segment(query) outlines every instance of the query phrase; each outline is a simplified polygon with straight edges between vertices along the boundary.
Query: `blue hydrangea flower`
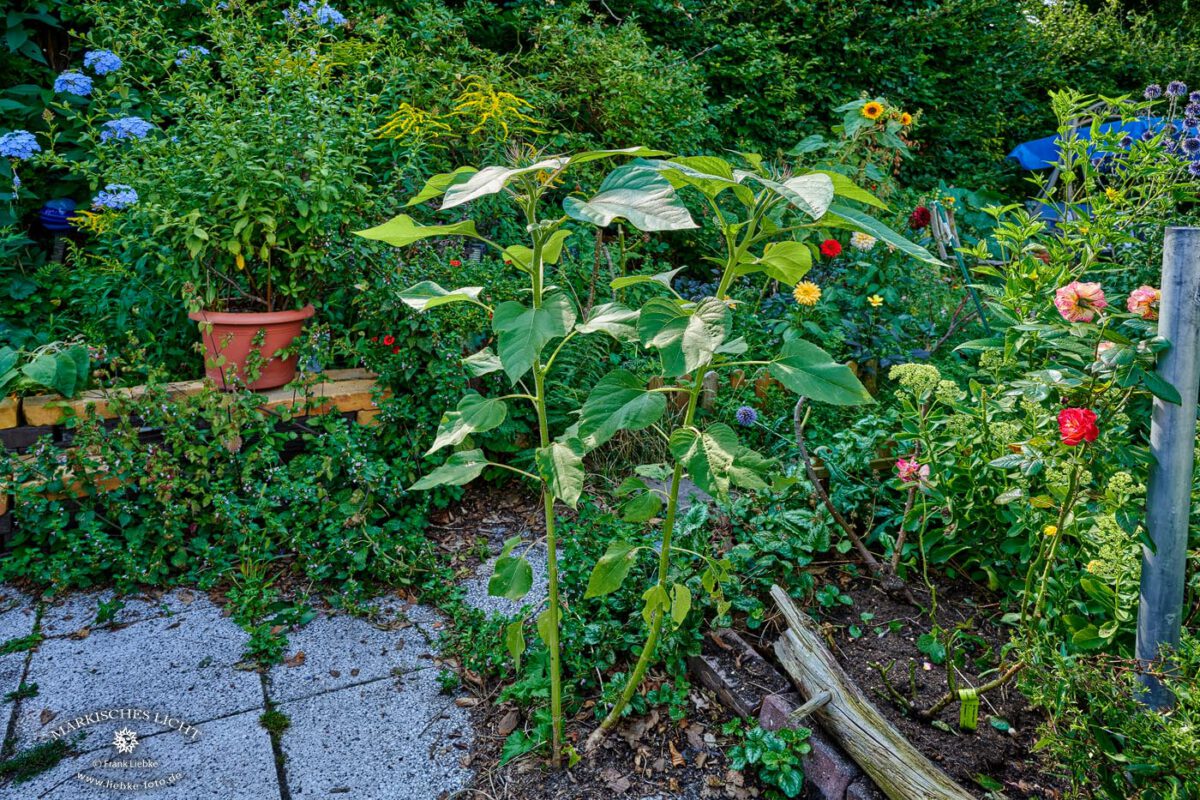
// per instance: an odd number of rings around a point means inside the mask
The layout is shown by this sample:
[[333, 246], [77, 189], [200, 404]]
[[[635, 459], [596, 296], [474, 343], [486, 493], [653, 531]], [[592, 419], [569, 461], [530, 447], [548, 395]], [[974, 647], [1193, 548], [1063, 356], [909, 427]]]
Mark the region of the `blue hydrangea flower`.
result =
[[1180, 81], [1171, 81], [1166, 88], [1166, 95], [1169, 97], [1180, 97], [1186, 95], [1188, 91], [1186, 84]]
[[1188, 172], [1191, 177], [1196, 178], [1200, 178], [1200, 162], [1191, 162], [1188, 166]]
[[185, 62], [202, 59], [210, 54], [210, 50], [205, 47], [197, 45], [179, 49], [174, 63], [178, 66], [182, 66]]
[[33, 134], [24, 130], [15, 130], [0, 136], [0, 157], [5, 157], [22, 160], [30, 158], [42, 149]]
[[56, 93], [68, 93], [83, 97], [89, 96], [93, 88], [93, 80], [82, 72], [74, 71], [67, 71], [58, 75], [54, 82], [53, 88]]
[[1151, 84], [1144, 89], [1144, 98], [1151, 100], [1156, 99], [1162, 96], [1163, 91], [1161, 86], [1157, 84]]
[[102, 76], [118, 70], [123, 66], [123, 62], [116, 54], [109, 50], [86, 51], [83, 61], [85, 68], [91, 68], [98, 75]]
[[131, 186], [123, 184], [107, 184], [92, 200], [93, 207], [97, 209], [123, 210], [135, 204], [139, 199], [136, 191]]
[[753, 407], [747, 406], [741, 406], [736, 410], [735, 415], [736, 420], [741, 426], [748, 427], [754, 425], [758, 417], [757, 411]]
[[125, 139], [129, 138], [142, 139], [146, 137], [154, 127], [150, 122], [139, 117], [127, 117], [109, 121], [103, 124], [100, 136], [102, 143], [114, 139]]
[[346, 24], [347, 20], [345, 16], [327, 3], [318, 4], [315, 0], [300, 0], [293, 11], [284, 11], [284, 19], [292, 24], [298, 24], [302, 18], [312, 18], [319, 24], [328, 27], [338, 27]]

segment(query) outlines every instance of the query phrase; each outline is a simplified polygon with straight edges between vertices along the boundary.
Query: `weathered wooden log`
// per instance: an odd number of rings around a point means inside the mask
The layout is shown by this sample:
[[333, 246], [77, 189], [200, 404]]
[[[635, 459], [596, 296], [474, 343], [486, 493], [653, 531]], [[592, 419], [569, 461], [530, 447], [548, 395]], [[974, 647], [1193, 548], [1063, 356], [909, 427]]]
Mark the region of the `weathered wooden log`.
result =
[[776, 585], [770, 592], [789, 627], [775, 643], [775, 653], [804, 696], [814, 698], [827, 691], [832, 698], [811, 715], [824, 729], [862, 768], [891, 800], [972, 800], [972, 796], [942, 771], [905, 738], [862, 693], [828, 650], [815, 626], [794, 604], [785, 592]]

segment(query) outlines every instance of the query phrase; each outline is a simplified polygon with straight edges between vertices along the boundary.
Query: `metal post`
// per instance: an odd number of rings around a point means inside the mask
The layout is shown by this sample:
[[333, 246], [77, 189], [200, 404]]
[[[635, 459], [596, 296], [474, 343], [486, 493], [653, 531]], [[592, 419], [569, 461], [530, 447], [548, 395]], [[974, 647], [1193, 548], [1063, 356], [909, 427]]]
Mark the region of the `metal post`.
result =
[[[1177, 405], [1154, 398], [1149, 447], [1155, 460], [1150, 469], [1147, 493], [1146, 527], [1155, 551], [1144, 546], [1135, 656], [1143, 666], [1155, 662], [1180, 642], [1185, 576], [1185, 567], [1197, 422], [1197, 397], [1200, 386], [1200, 227], [1172, 227], [1165, 230], [1160, 309], [1159, 335], [1170, 342], [1170, 347], [1159, 357], [1158, 375], [1177, 389], [1182, 401]], [[1142, 702], [1154, 709], [1169, 708], [1175, 698], [1153, 675], [1142, 675]]]

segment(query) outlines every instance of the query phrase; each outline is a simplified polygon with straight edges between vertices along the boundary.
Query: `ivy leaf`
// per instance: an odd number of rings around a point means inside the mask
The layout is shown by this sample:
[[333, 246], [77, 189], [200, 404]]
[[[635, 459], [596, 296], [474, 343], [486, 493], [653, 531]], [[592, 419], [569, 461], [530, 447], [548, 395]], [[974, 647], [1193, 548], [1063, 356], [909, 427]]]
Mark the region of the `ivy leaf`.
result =
[[438, 174], [429, 178], [419, 193], [408, 200], [405, 205], [410, 207], [440, 196], [452, 185], [466, 182], [470, 176], [478, 171], [474, 166], [460, 166], [452, 172]]
[[786, 285], [795, 285], [808, 273], [812, 265], [812, 253], [808, 246], [802, 243], [793, 241], [781, 241], [766, 245], [763, 255], [754, 262], [762, 268], [768, 276]]
[[514, 662], [514, 669], [520, 672], [521, 657], [526, 649], [526, 644], [523, 630], [524, 624], [524, 620], [517, 620], [507, 625], [505, 639], [507, 649]]
[[604, 376], [591, 391], [581, 410], [579, 432], [590, 450], [608, 441], [620, 430], [638, 430], [646, 428], [658, 421], [665, 412], [667, 404], [664, 393], [648, 391], [644, 382], [628, 370], [616, 370]]
[[924, 248], [910, 241], [881, 223], [870, 215], [847, 206], [835, 203], [829, 207], [826, 222], [840, 220], [849, 228], [864, 232], [921, 261], [935, 265], [946, 266], [936, 258]]
[[460, 302], [477, 302], [483, 287], [463, 287], [450, 291], [431, 281], [422, 281], [400, 292], [399, 296], [403, 303], [416, 310], [422, 312], [438, 306]]
[[472, 391], [460, 400], [455, 411], [445, 414], [439, 427], [434, 443], [426, 453], [428, 455], [444, 447], [459, 444], [471, 434], [491, 430], [501, 425], [506, 417], [507, 407], [503, 400], [486, 398]]
[[563, 208], [570, 218], [604, 227], [621, 217], [641, 231], [661, 231], [687, 229], [698, 227], [668, 181], [653, 169], [641, 164], [625, 164], [615, 169], [605, 178], [596, 194], [587, 201], [572, 196], [563, 200]]
[[692, 593], [684, 583], [676, 583], [672, 585], [670, 611], [675, 628], [680, 627], [686, 619], [692, 604]]
[[566, 443], [556, 441], [536, 451], [535, 458], [541, 477], [545, 481], [553, 496], [566, 503], [569, 507], [574, 508], [581, 494], [584, 481], [584, 473], [581, 456], [575, 448]]
[[663, 298], [654, 298], [644, 306], [639, 317], [638, 329], [642, 344], [659, 349], [666, 377], [675, 377], [689, 373], [707, 364], [728, 335], [732, 324], [729, 309], [724, 303], [714, 298], [706, 298], [696, 305], [684, 304]]
[[669, 449], [676, 460], [684, 465], [693, 481], [706, 492], [723, 498], [727, 496], [730, 483], [730, 470], [741, 447], [736, 434], [729, 426], [718, 422], [701, 432], [693, 428], [681, 428], [673, 432], [669, 440]]
[[590, 576], [584, 598], [598, 597], [612, 593], [620, 587], [635, 561], [636, 555], [641, 548], [620, 540], [610, 542], [603, 556], [599, 559]]
[[520, 600], [527, 594], [532, 586], [532, 568], [528, 561], [519, 556], [503, 555], [497, 559], [493, 575], [489, 578], [488, 589], [489, 596], [505, 598], [514, 601]]
[[514, 301], [506, 301], [495, 308], [492, 327], [498, 336], [498, 353], [506, 374], [514, 384], [531, 368], [545, 344], [552, 339], [566, 335], [577, 318], [572, 303], [566, 295], [559, 292], [546, 297], [541, 308], [535, 309]]
[[829, 354], [815, 345], [800, 339], [795, 339], [786, 343], [777, 357], [769, 366], [769, 372], [790, 391], [817, 401], [837, 405], [855, 405], [875, 402], [854, 374], [847, 366], [836, 363]]
[[355, 232], [355, 234], [363, 238], [382, 241], [397, 247], [403, 247], [430, 237], [461, 236], [479, 238], [473, 219], [445, 225], [422, 225], [409, 216], [402, 214], [378, 226]]
[[473, 377], [480, 377], [502, 369], [502, 365], [497, 355], [489, 348], [485, 348], [465, 358], [461, 361]]
[[488, 463], [482, 451], [478, 449], [453, 453], [444, 464], [419, 480], [410, 488], [414, 490], [424, 490], [446, 485], [464, 485], [479, 476]]
[[619, 342], [633, 341], [636, 337], [637, 333], [635, 326], [638, 318], [638, 312], [618, 303], [607, 303], [593, 307], [586, 321], [575, 326], [579, 333], [588, 334], [599, 331], [607, 333]]
[[482, 197], [500, 192], [512, 178], [524, 174], [542, 171], [555, 171], [566, 165], [566, 158], [550, 158], [525, 167], [515, 168], [500, 166], [488, 166], [470, 175], [468, 179], [451, 185], [446, 189], [442, 209], [448, 209]]

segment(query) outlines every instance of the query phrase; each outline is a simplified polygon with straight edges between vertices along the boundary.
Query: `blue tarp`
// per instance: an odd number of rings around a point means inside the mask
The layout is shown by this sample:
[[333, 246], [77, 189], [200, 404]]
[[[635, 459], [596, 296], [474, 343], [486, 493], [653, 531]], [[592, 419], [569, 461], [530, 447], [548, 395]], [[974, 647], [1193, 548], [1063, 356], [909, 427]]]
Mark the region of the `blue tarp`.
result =
[[[1008, 157], [1017, 160], [1023, 168], [1031, 170], [1047, 169], [1053, 167], [1059, 159], [1058, 142], [1060, 138], [1056, 135], [1030, 141], [1019, 145], [1010, 152]], [[1101, 132], [1123, 132], [1134, 138], [1141, 136], [1148, 128], [1157, 131], [1166, 123], [1164, 119], [1155, 117], [1137, 119], [1129, 122], [1113, 121], [1099, 125]], [[1080, 139], [1089, 139], [1091, 132], [1090, 126], [1081, 126], [1077, 132]]]

